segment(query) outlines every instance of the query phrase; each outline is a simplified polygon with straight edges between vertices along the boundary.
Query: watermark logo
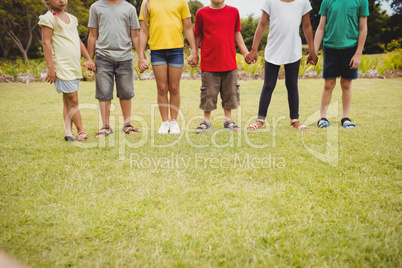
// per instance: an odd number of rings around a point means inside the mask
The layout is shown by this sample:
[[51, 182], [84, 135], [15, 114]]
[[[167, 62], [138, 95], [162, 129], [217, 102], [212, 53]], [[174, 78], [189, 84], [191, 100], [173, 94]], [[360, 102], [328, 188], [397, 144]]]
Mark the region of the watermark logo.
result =
[[[328, 126], [330, 127], [323, 128], [322, 131], [326, 131], [325, 144], [325, 153], [322, 153], [314, 149], [310, 146], [308, 144], [304, 137], [304, 133], [302, 133], [302, 139], [304, 148], [313, 156], [321, 161], [334, 167], [338, 167], [339, 157], [339, 127]], [[338, 106], [338, 101], [334, 101], [328, 106], [327, 113], [327, 118], [332, 118], [338, 116], [339, 109]], [[318, 118], [320, 118], [320, 109], [307, 118], [304, 123], [305, 125], [316, 124]]]

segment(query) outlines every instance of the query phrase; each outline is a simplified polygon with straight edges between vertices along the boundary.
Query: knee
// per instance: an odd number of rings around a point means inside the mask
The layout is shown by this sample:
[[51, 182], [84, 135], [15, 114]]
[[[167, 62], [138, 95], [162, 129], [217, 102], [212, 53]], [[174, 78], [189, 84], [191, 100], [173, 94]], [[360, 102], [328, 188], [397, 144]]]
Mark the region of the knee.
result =
[[168, 91], [168, 86], [166, 85], [161, 85], [163, 86], [158, 86], [157, 91], [158, 89], [158, 95], [165, 96], [167, 95]]
[[66, 99], [67, 102], [70, 107], [74, 107], [78, 105], [78, 95], [76, 94], [67, 94], [65, 99]]
[[351, 84], [352, 84], [351, 80], [343, 80], [342, 78], [341, 82], [341, 86], [342, 90], [350, 90], [351, 88]]
[[169, 86], [169, 91], [170, 95], [174, 95], [173, 96], [181, 94], [180, 93], [180, 88], [177, 86], [171, 86], [170, 88]]
[[332, 91], [334, 88], [336, 84], [336, 81], [332, 80], [326, 80], [324, 84], [324, 90], [328, 91]]

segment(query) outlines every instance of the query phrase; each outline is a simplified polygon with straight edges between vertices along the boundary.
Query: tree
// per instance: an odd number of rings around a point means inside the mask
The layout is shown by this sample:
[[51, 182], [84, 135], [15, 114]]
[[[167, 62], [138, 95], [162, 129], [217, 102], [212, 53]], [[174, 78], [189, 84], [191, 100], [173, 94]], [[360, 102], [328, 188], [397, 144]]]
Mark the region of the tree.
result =
[[192, 22], [194, 23], [195, 21], [195, 17], [196, 13], [200, 8], [204, 7], [203, 4], [196, 0], [190, 0], [188, 3], [191, 15]]
[[39, 15], [43, 13], [46, 9], [45, 5], [41, 1], [33, 0], [3, 0], [0, 4], [0, 18], [1, 28], [19, 49], [25, 61], [28, 61], [28, 52], [33, 40], [37, 35], [34, 30], [37, 30], [37, 23]]

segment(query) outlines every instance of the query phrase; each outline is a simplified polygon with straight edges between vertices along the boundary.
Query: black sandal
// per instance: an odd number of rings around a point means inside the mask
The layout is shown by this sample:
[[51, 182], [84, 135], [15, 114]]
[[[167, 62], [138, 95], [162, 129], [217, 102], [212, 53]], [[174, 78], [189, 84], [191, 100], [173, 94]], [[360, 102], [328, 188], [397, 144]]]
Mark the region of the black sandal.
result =
[[[113, 132], [112, 128], [108, 125], [104, 125], [100, 130], [98, 133], [96, 133], [95, 137], [98, 138], [102, 138], [98, 136], [103, 135], [105, 135], [102, 137], [105, 137], [113, 133]], [[107, 130], [105, 131], [102, 130]]]
[[[240, 129], [240, 128], [233, 120], [229, 120], [229, 121], [224, 122], [224, 128], [234, 131], [239, 131]], [[231, 123], [232, 125], [229, 128], [229, 126]], [[237, 128], [237, 130], [234, 129]]]
[[330, 125], [330, 122], [325, 118], [320, 118], [317, 123], [317, 126], [320, 128], [324, 128]]
[[[199, 126], [195, 129], [195, 133], [199, 134], [211, 130], [211, 123], [205, 122], [207, 121], [202, 121]], [[205, 125], [205, 127], [201, 126], [204, 125]], [[197, 131], [197, 130], [201, 130], [202, 131]]]
[[[356, 125], [353, 123], [352, 122], [350, 118], [346, 117], [341, 119], [341, 124], [344, 128], [348, 128], [349, 126], [353, 126], [348, 129], [352, 128], [356, 128]], [[345, 121], [350, 121], [346, 123], [345, 122]]]
[[122, 132], [126, 133], [127, 135], [131, 135], [131, 131], [132, 132], [136, 133], [132, 135], [135, 135], [140, 134], [138, 130], [138, 128], [134, 128], [134, 126], [129, 123], [128, 123], [124, 125], [122, 129]]

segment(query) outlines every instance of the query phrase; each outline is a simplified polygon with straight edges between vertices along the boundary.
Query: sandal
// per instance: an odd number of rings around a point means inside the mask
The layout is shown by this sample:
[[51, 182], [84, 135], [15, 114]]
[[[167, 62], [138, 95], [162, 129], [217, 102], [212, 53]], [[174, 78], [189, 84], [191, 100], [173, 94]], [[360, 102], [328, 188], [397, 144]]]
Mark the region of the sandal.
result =
[[[211, 130], [211, 124], [210, 122], [202, 121], [199, 126], [195, 129], [195, 133], [199, 134]], [[204, 126], [206, 127], [203, 127]], [[200, 131], [197, 131], [198, 130]]]
[[[247, 127], [249, 128], [246, 129], [255, 131], [258, 130], [259, 128], [263, 128], [265, 125], [265, 120], [259, 119], [258, 119], [255, 121], [257, 122]], [[259, 123], [261, 124], [258, 124]]]
[[305, 131], [309, 130], [308, 127], [305, 126], [300, 123], [299, 120], [293, 120], [295, 121], [291, 121], [291, 126], [294, 127], [299, 130]]
[[[138, 130], [138, 128], [134, 128], [130, 123], [127, 123], [123, 126], [122, 131], [122, 132], [126, 133], [128, 135], [135, 135], [140, 134]], [[130, 133], [133, 132], [133, 134]]]
[[68, 141], [72, 142], [75, 141], [75, 137], [73, 133], [71, 132], [67, 132], [65, 135], [64, 139], [66, 140], [64, 141]]
[[320, 128], [324, 128], [329, 126], [330, 124], [330, 122], [325, 118], [320, 118], [317, 123], [317, 126]]
[[240, 128], [233, 120], [229, 120], [229, 121], [224, 122], [224, 128], [228, 129], [232, 131], [239, 131], [240, 129]]
[[76, 138], [77, 141], [84, 141], [88, 140], [88, 137], [86, 132], [84, 131], [80, 131], [82, 132], [79, 132], [77, 137]]
[[[98, 133], [96, 133], [95, 137], [98, 138], [102, 138], [107, 136], [113, 133], [113, 132], [112, 128], [108, 125], [104, 125], [100, 130]], [[104, 136], [101, 136], [102, 135]]]
[[[356, 128], [356, 125], [353, 123], [352, 123], [350, 118], [346, 117], [344, 118], [342, 118], [341, 121], [341, 125], [345, 128], [349, 129], [354, 128]], [[350, 122], [345, 122], [345, 121], [349, 121]]]

